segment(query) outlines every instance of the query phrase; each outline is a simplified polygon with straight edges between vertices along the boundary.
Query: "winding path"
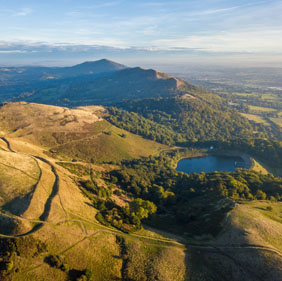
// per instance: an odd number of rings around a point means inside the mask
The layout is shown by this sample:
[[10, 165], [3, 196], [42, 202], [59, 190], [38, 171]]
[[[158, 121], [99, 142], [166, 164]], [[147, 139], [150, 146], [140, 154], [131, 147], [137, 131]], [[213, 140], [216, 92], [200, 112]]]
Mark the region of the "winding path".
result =
[[[118, 230], [107, 227], [88, 219], [82, 217], [65, 210], [59, 192], [59, 176], [55, 166], [48, 160], [40, 156], [24, 154], [33, 158], [38, 161], [41, 161], [49, 165], [52, 172], [55, 178], [52, 188], [52, 191], [45, 203], [43, 211], [38, 220], [34, 219], [29, 219], [19, 216], [0, 213], [2, 215], [10, 218], [29, 221], [29, 222], [37, 224], [32, 229], [25, 233], [13, 235], [6, 235], [0, 234], [0, 238], [16, 238], [28, 236], [42, 228], [45, 225], [52, 225], [57, 226], [69, 222], [79, 223], [83, 232], [84, 237], [72, 245], [58, 253], [61, 254], [65, 253], [87, 239], [88, 239], [100, 233], [104, 232], [116, 235], [116, 234], [125, 235], [124, 233]], [[209, 251], [225, 256], [233, 261], [238, 266], [248, 273], [253, 275], [255, 274], [231, 256], [223, 251], [227, 249], [256, 249], [270, 252], [277, 255], [282, 259], [282, 253], [279, 251], [273, 248], [265, 246], [252, 244], [243, 244], [221, 245], [198, 244], [188, 243], [187, 248]], [[66, 219], [55, 223], [47, 221], [50, 213], [53, 200], [57, 195], [60, 201], [60, 205], [68, 218], [68, 213], [81, 219]], [[176, 241], [171, 239], [150, 237], [145, 235], [133, 234], [129, 236], [146, 239], [151, 241], [155, 241], [165, 243], [183, 248], [185, 245]], [[101, 227], [101, 229], [89, 234], [85, 226], [84, 222], [87, 222], [93, 225]], [[7, 147], [10, 152], [17, 153], [12, 149], [8, 140], [1, 136], [0, 139], [6, 143]], [[43, 261], [42, 263], [21, 272], [21, 274], [35, 269], [44, 264]], [[258, 277], [260, 276], [255, 276], [258, 280], [263, 280]]]
[[[44, 206], [44, 210], [40, 216], [38, 221], [33, 220], [33, 222], [39, 223], [35, 225], [32, 229], [25, 233], [12, 236], [6, 238], [14, 238], [27, 236], [42, 228], [46, 222], [49, 216], [53, 200], [57, 194], [59, 198], [61, 206], [65, 213], [67, 213], [66, 212], [63, 206], [62, 201], [58, 193], [59, 191], [59, 177], [55, 167], [51, 162], [44, 158], [39, 156], [33, 155], [23, 154], [29, 156], [31, 156], [30, 157], [41, 161], [45, 163], [50, 166], [52, 172], [55, 178], [55, 180], [52, 187], [52, 191], [47, 200]], [[6, 138], [2, 137], [0, 139], [2, 139], [6, 144], [9, 151], [13, 153], [16, 153], [11, 147], [10, 143]], [[18, 218], [23, 219], [25, 219], [21, 217], [13, 216], [14, 218]], [[39, 180], [40, 180], [42, 173], [41, 168], [40, 171], [41, 171]], [[35, 189], [36, 187], [38, 185], [35, 185]], [[0, 235], [2, 237], [6, 237], [1, 235]]]

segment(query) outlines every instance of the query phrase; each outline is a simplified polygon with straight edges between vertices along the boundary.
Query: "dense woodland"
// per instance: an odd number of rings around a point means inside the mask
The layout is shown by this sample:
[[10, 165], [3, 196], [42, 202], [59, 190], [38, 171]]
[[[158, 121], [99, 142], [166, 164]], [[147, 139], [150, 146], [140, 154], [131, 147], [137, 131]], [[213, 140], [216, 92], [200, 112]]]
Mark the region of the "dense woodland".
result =
[[250, 200], [255, 198], [262, 199], [257, 197], [257, 192], [261, 191], [265, 193], [264, 199], [280, 200], [282, 195], [282, 179], [269, 174], [265, 175], [259, 173], [251, 170], [239, 169], [233, 172], [215, 172], [207, 174], [203, 172], [199, 174], [188, 174], [176, 171], [167, 160], [165, 157], [151, 157], [140, 160], [125, 161], [122, 166], [122, 170], [116, 170], [112, 172], [112, 180], [117, 181], [123, 189], [131, 193], [144, 199], [150, 199], [155, 203], [162, 206], [174, 204], [179, 200], [184, 200], [190, 197], [200, 196], [206, 192], [213, 191], [217, 193], [221, 196], [228, 197], [232, 199]]
[[261, 124], [252, 123], [233, 110], [223, 105], [212, 105], [196, 99], [178, 98], [168, 98], [148, 99], [137, 101], [132, 101], [122, 105], [127, 111], [111, 107], [108, 108], [110, 115], [107, 119], [115, 125], [132, 132], [157, 141], [167, 144], [182, 144], [186, 142], [192, 143], [215, 140], [220, 141], [224, 141], [234, 139], [244, 139], [252, 137], [261, 138], [271, 137], [275, 136], [275, 132]]
[[207, 228], [202, 229], [202, 218], [205, 214], [215, 212], [215, 205], [219, 203], [222, 214], [215, 215], [213, 219], [217, 218], [229, 210], [230, 205], [226, 204], [224, 199], [239, 200], [263, 200], [265, 199], [275, 201], [282, 200], [282, 179], [275, 177], [271, 174], [265, 175], [250, 170], [240, 169], [230, 173], [226, 172], [215, 172], [207, 174], [203, 172], [199, 174], [187, 174], [176, 171], [166, 157], [150, 157], [139, 160], [125, 161], [122, 165], [122, 169], [111, 172], [111, 182], [117, 183], [121, 189], [135, 197], [152, 201], [157, 207], [157, 215], [153, 215], [154, 224], [158, 223], [158, 218], [166, 217], [175, 219], [179, 222], [183, 222], [189, 226], [189, 223], [196, 223], [200, 226], [200, 231], [207, 231]]
[[[148, 200], [143, 200], [135, 196], [135, 198], [130, 205], [126, 203], [126, 206], [122, 207], [115, 203], [111, 198], [113, 191], [113, 183], [117, 183], [117, 179], [111, 177], [110, 184], [106, 187], [98, 186], [93, 176], [91, 179], [86, 181], [82, 180], [78, 182], [78, 186], [80, 186], [81, 191], [92, 201], [93, 207], [99, 210], [96, 216], [97, 220], [104, 225], [108, 226], [112, 226], [122, 231], [127, 233], [135, 231], [141, 229], [141, 221], [147, 218], [151, 215], [155, 213], [157, 209], [156, 205], [152, 202]], [[121, 195], [120, 191], [116, 190], [115, 192], [117, 195]]]
[[282, 161], [281, 131], [275, 127], [266, 126], [248, 120], [242, 116], [235, 110], [231, 109], [222, 103], [215, 104], [214, 101], [205, 102], [197, 98], [177, 97], [172, 98], [145, 99], [137, 101], [129, 101], [121, 105], [124, 110], [112, 107], [108, 108], [110, 114], [107, 119], [117, 126], [150, 139], [169, 145], [176, 145], [186, 147], [195, 146], [208, 147], [212, 145], [219, 149], [236, 150], [247, 153], [266, 162], [272, 167], [274, 162], [276, 167], [282, 167]]
[[200, 142], [196, 145], [205, 147], [207, 146], [214, 145], [217, 149], [235, 150], [247, 153], [267, 163], [271, 166], [277, 167], [282, 169], [282, 142], [277, 140], [263, 139], [259, 139], [249, 138], [247, 139], [239, 139], [222, 142], [212, 141], [214, 142]]

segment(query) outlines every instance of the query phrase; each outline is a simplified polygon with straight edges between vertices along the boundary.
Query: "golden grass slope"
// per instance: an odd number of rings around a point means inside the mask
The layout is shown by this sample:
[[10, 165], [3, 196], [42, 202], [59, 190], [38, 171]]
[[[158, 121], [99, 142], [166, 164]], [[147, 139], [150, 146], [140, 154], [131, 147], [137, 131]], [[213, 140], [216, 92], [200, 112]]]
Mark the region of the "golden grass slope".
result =
[[17, 140], [18, 144], [20, 141], [30, 146], [35, 145], [45, 150], [53, 152], [49, 156], [58, 158], [64, 160], [70, 160], [74, 159], [78, 160], [99, 162], [117, 161], [155, 154], [167, 147], [165, 146], [130, 133], [115, 127], [99, 116], [106, 110], [102, 107], [98, 106], [79, 107], [78, 109], [72, 109], [47, 105], [31, 104], [23, 102], [9, 103], [0, 108], [0, 135], [7, 137], [12, 141]]
[[[67, 169], [58, 164], [58, 158], [69, 160], [75, 158], [82, 160], [79, 164], [94, 171], [99, 171], [111, 165], [98, 166], [88, 162], [92, 159], [102, 161], [120, 160], [157, 153], [166, 147], [118, 129], [99, 117], [99, 113], [103, 108], [83, 107], [76, 110], [22, 103], [4, 105], [0, 110], [0, 134], [5, 139], [0, 140], [0, 162], [3, 162], [0, 172], [1, 192], [5, 204], [18, 197], [25, 203], [25, 209], [18, 218], [25, 226], [18, 229], [18, 234], [27, 233], [27, 237], [31, 236], [47, 245], [47, 250], [39, 255], [30, 255], [28, 250], [24, 255], [15, 257], [15, 267], [10, 274], [11, 280], [29, 281], [42, 280], [67, 280], [71, 277], [65, 272], [46, 263], [46, 258], [50, 255], [60, 255], [72, 270], [83, 270], [87, 268], [93, 272], [94, 280], [143, 280], [181, 281], [188, 280], [244, 280], [248, 281], [265, 280], [278, 281], [282, 273], [282, 262], [280, 254], [282, 250], [281, 203], [257, 201], [237, 205], [228, 215], [224, 223], [222, 232], [217, 238], [206, 241], [187, 241], [187, 249], [169, 235], [149, 229], [128, 235], [110, 227], [103, 226], [95, 219], [96, 209], [92, 207], [90, 200], [83, 195], [75, 182], [77, 170]], [[122, 251], [121, 246], [117, 241], [117, 235], [125, 239], [126, 254]], [[30, 232], [39, 223], [42, 227]], [[11, 208], [10, 213], [19, 214]], [[76, 164], [70, 161], [68, 167]], [[50, 149], [53, 153], [43, 153]], [[73, 116], [80, 120], [75, 121]], [[101, 186], [103, 180], [99, 179]]]
[[[137, 232], [133, 237], [130, 235], [125, 235], [114, 229], [105, 227], [99, 224], [95, 219], [96, 210], [91, 205], [87, 198], [83, 196], [71, 178], [69, 171], [55, 164], [52, 159], [48, 159], [55, 168], [59, 178], [59, 191], [52, 202], [52, 206], [47, 221], [47, 225], [32, 234], [36, 239], [42, 241], [47, 245], [48, 251], [38, 256], [30, 256], [28, 255], [15, 258], [17, 271], [12, 271], [11, 276], [12, 280], [68, 280], [68, 273], [62, 271], [50, 266], [44, 261], [46, 257], [51, 254], [58, 254], [63, 258], [70, 268], [77, 270], [83, 270], [87, 268], [93, 272], [96, 280], [123, 280], [123, 274], [124, 261], [121, 255], [120, 247], [116, 242], [116, 234], [124, 235], [128, 245], [130, 255], [134, 253], [127, 266], [128, 275], [133, 277], [133, 273], [144, 277], [143, 268], [148, 275], [163, 277], [160, 279], [165, 281], [174, 280], [184, 280], [185, 271], [184, 256], [184, 248], [178, 246], [173, 244], [168, 240], [163, 241], [163, 237], [159, 236], [157, 238], [143, 231], [139, 239]], [[54, 180], [54, 175], [51, 175], [51, 169], [41, 162], [39, 162], [41, 167], [47, 178], [41, 182], [42, 186], [38, 185], [39, 189], [35, 192], [29, 208], [23, 217], [31, 217], [38, 207], [38, 201], [42, 201], [46, 200], [46, 192], [42, 191], [44, 184], [48, 191], [52, 188]], [[140, 256], [139, 263], [139, 273], [135, 272], [137, 256]], [[131, 247], [132, 243], [139, 246], [132, 251]], [[175, 267], [175, 260], [179, 258], [179, 264]], [[82, 228], [81, 221], [85, 228]], [[144, 280], [143, 278], [137, 279], [136, 280]], [[11, 147], [16, 148], [12, 144]]]
[[222, 223], [222, 231], [216, 238], [208, 240], [203, 240], [196, 243], [191, 240], [187, 246], [188, 248], [186, 253], [187, 265], [187, 272], [188, 280], [195, 281], [221, 280], [224, 281], [262, 281], [266, 280], [277, 281], [281, 281], [282, 271], [282, 254], [281, 247], [282, 243], [281, 238], [282, 225], [281, 216], [282, 204], [277, 202], [261, 201], [238, 203], [228, 214], [226, 218]]
[[[192, 251], [192, 255], [190, 255], [191, 269], [194, 277], [190, 280], [208, 280], [211, 276], [220, 280], [244, 280], [248, 281], [265, 280], [280, 281], [282, 274], [282, 221], [281, 216], [282, 206], [281, 202], [257, 201], [236, 204], [235, 208], [229, 213], [223, 225], [223, 231], [217, 238], [211, 241], [204, 247], [198, 247]], [[201, 277], [200, 270], [205, 277]]]
[[[119, 129], [100, 119], [92, 112], [98, 108], [89, 107], [85, 110], [72, 110], [53, 107], [22, 103], [4, 105], [0, 110], [0, 138], [0, 162], [4, 163], [1, 175], [4, 203], [10, 203], [16, 197], [20, 197], [25, 207], [20, 213], [11, 208], [8, 213], [2, 213], [1, 216], [16, 218], [20, 224], [11, 236], [24, 235], [23, 240], [33, 236], [36, 241], [43, 241], [47, 247], [46, 251], [37, 255], [33, 255], [28, 243], [25, 253], [14, 257], [14, 267], [9, 276], [10, 280], [66, 280], [70, 278], [69, 274], [47, 264], [45, 258], [52, 254], [60, 255], [73, 271], [83, 270], [87, 268], [92, 271], [96, 280], [122, 280], [125, 275], [133, 276], [136, 266], [136, 261], [140, 265], [138, 274], [145, 274], [139, 270], [145, 270], [147, 276], [155, 276], [163, 281], [176, 280], [182, 281], [185, 277], [184, 247], [160, 235], [156, 235], [150, 231], [144, 231], [130, 235], [126, 235], [115, 229], [103, 226], [95, 219], [96, 209], [92, 207], [91, 202], [82, 193], [74, 181], [76, 175], [56, 164], [59, 160], [52, 157], [72, 158], [71, 148], [75, 154], [79, 150], [82, 158], [85, 153], [97, 155], [105, 161], [144, 156], [158, 152], [165, 147]], [[125, 239], [131, 259], [128, 263], [121, 253], [121, 249], [117, 241], [116, 235], [122, 235]], [[90, 163], [80, 162], [87, 167], [99, 171], [104, 168]], [[58, 153], [45, 154], [46, 150], [53, 147], [60, 148]], [[134, 254], [144, 258], [137, 261]], [[81, 119], [75, 122], [73, 116]], [[175, 259], [179, 261], [175, 267]], [[136, 280], [144, 280], [143, 276]], [[79, 146], [86, 150], [80, 151]], [[89, 147], [94, 150], [88, 151]], [[103, 156], [103, 151], [107, 157]]]
[[8, 133], [10, 137], [23, 138], [32, 142], [33, 143], [48, 147], [57, 144], [56, 134], [70, 134], [71, 139], [78, 139], [95, 132], [95, 123], [102, 120], [94, 114], [88, 111], [71, 109], [47, 105], [31, 104], [23, 102], [18, 102], [16, 103], [10, 103], [6, 104], [0, 108], [0, 121], [2, 133]]
[[24, 199], [24, 197], [33, 192], [39, 179], [40, 175], [40, 169], [35, 159], [25, 155], [13, 153], [8, 151], [0, 150], [0, 207], [14, 200], [15, 200], [15, 204], [9, 207], [18, 209], [18, 211], [23, 210], [28, 206], [23, 202], [29, 199], [28, 198]]
[[229, 215], [234, 228], [235, 226], [239, 229], [244, 229], [243, 235], [237, 235], [230, 240], [234, 243], [244, 241], [250, 244], [258, 244], [262, 246], [272, 247], [278, 251], [282, 252], [282, 215], [282, 205], [280, 202], [258, 201], [254, 201], [246, 204], [238, 204]]

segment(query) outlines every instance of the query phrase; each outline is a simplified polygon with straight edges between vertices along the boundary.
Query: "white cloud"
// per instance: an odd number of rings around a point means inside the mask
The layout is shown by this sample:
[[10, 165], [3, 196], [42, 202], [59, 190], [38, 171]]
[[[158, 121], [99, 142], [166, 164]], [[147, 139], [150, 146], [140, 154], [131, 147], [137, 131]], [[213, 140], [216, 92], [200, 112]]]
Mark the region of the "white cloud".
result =
[[13, 16], [26, 16], [32, 13], [33, 11], [32, 9], [28, 8], [22, 8], [21, 10], [14, 13]]
[[197, 49], [197, 48], [211, 52], [238, 52], [261, 53], [267, 52], [275, 54], [276, 53], [280, 53], [282, 49], [282, 30], [278, 28], [277, 29], [273, 28], [274, 29], [260, 29], [237, 31], [224, 31], [212, 33], [192, 35], [179, 38], [167, 39], [154, 40], [153, 43], [154, 46], [162, 46], [163, 49], [184, 48], [192, 48]]
[[231, 11], [232, 11], [239, 8], [239, 6], [237, 6], [233, 7], [220, 9], [214, 9], [204, 10], [196, 12], [191, 12], [193, 13], [188, 14], [188, 16], [205, 16], [217, 14], [224, 13]]
[[0, 54], [6, 54], [21, 53], [26, 53], [26, 51], [24, 50], [0, 50]]

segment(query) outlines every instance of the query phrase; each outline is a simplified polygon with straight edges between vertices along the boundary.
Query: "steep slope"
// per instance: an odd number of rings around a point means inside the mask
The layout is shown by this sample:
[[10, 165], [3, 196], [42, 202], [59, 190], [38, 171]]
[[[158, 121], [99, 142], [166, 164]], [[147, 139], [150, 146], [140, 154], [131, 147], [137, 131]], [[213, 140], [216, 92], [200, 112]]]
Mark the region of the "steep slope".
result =
[[189, 258], [191, 264], [192, 278], [189, 280], [209, 280], [214, 278], [217, 280], [244, 280], [248, 281], [253, 280], [271, 280], [276, 281], [281, 280], [282, 269], [281, 234], [282, 221], [280, 216], [282, 204], [268, 201], [256, 201], [249, 203], [237, 204], [233, 210], [228, 214], [224, 223], [222, 233], [211, 243], [209, 248], [200, 247], [192, 250], [193, 254]]
[[132, 134], [116, 127], [109, 123], [101, 117], [98, 117], [106, 110], [102, 107], [81, 107], [78, 109], [72, 109], [53, 106], [34, 104], [30, 104], [23, 102], [17, 103], [8, 103], [0, 108], [0, 130], [3, 134], [7, 134], [9, 139], [15, 138], [23, 143], [25, 142], [40, 147], [50, 155], [64, 159], [74, 159], [88, 161], [101, 162], [118, 161], [153, 154], [165, 148], [165, 146]]

